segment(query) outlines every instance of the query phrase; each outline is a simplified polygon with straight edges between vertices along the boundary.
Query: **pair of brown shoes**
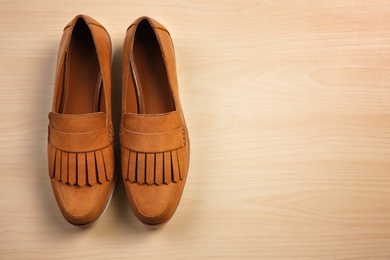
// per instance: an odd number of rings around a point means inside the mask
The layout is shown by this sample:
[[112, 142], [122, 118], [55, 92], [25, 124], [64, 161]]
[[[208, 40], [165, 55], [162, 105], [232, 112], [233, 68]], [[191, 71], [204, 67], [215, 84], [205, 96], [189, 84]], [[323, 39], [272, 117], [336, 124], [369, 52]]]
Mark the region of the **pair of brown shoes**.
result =
[[[79, 14], [65, 28], [59, 48], [52, 111], [49, 115], [48, 154], [48, 167], [54, 194], [60, 209], [66, 220], [75, 225], [91, 225], [97, 221], [108, 205], [113, 192], [116, 180], [114, 136], [111, 107], [111, 74], [112, 44], [109, 35], [103, 26], [91, 17]], [[173, 44], [166, 28], [156, 21], [147, 17], [140, 17], [127, 30], [123, 48], [122, 71], [122, 111], [120, 135], [122, 176], [127, 196], [133, 210], [138, 219], [146, 225], [155, 226], [165, 223], [172, 217], [179, 203], [187, 176], [189, 160], [189, 143], [188, 134], [179, 99]]]

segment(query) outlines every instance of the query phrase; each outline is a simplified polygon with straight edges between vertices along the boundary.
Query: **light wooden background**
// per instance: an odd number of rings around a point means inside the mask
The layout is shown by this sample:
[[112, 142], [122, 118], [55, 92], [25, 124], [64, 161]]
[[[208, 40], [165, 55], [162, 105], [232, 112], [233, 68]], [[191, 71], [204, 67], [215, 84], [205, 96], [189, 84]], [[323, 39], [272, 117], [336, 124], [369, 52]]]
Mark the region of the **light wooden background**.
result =
[[[0, 0], [0, 259], [126, 259], [130, 258], [167, 259], [208, 258], [217, 259], [390, 259], [390, 1], [333, 1], [290, 1], [178, 1], [58, 1]], [[115, 124], [119, 124], [120, 98], [120, 59], [125, 31], [128, 25], [139, 16], [148, 15], [160, 21], [170, 30], [176, 49], [181, 98], [190, 133], [192, 147], [189, 177], [181, 203], [173, 219], [161, 229], [151, 230], [140, 224], [132, 214], [120, 180], [107, 212], [98, 224], [88, 229], [79, 229], [66, 223], [58, 209], [50, 186], [46, 163], [47, 114], [51, 108], [56, 53], [63, 28], [77, 13], [85, 13], [100, 21], [110, 33], [115, 45], [113, 69]]]

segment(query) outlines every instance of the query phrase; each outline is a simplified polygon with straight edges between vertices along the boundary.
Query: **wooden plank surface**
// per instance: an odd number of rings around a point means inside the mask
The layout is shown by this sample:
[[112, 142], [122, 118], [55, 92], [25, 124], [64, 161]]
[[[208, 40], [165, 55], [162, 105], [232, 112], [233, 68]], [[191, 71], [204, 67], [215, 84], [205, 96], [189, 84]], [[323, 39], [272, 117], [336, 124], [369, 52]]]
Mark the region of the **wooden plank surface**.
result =
[[[0, 0], [0, 259], [166, 259], [210, 258], [219, 259], [390, 259], [390, 1], [335, 1], [248, 1], [57, 1], [12, 1]], [[63, 27], [78, 13], [88, 14], [103, 23], [115, 43], [113, 70], [113, 96], [116, 127], [119, 121], [121, 52], [126, 27], [140, 15], [149, 15], [164, 24], [170, 31], [175, 45], [181, 98], [189, 129], [192, 147], [189, 177], [181, 203], [173, 219], [163, 228], [151, 230], [141, 225], [134, 217], [124, 194], [123, 183], [119, 181], [109, 208], [98, 224], [89, 229], [80, 229], [67, 224], [60, 213], [51, 190], [46, 163], [47, 115], [51, 106], [56, 55]]]

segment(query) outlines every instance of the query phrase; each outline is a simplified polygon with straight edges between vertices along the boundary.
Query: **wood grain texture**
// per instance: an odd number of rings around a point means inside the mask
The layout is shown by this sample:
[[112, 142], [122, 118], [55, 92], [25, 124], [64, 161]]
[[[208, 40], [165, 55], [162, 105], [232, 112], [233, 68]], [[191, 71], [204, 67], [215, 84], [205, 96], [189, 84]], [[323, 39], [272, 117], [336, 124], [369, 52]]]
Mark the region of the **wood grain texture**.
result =
[[[142, 1], [26, 1], [0, 1], [0, 226], [0, 259], [126, 259], [130, 258], [165, 259], [207, 258], [218, 259], [390, 259], [390, 1], [307, 1], [303, 0], [283, 1]], [[181, 98], [191, 138], [191, 160], [189, 176], [181, 204], [170, 223], [158, 230], [147, 229], [135, 219], [126, 200], [122, 182], [119, 181], [109, 208], [98, 224], [88, 229], [80, 229], [67, 224], [58, 210], [49, 182], [46, 157], [47, 115], [51, 107], [56, 53], [63, 28], [77, 13], [85, 13], [97, 19], [106, 27], [115, 44], [113, 71], [113, 108], [116, 127], [119, 123], [121, 51], [126, 27], [140, 15], [149, 15], [164, 24], [170, 31], [175, 45]]]

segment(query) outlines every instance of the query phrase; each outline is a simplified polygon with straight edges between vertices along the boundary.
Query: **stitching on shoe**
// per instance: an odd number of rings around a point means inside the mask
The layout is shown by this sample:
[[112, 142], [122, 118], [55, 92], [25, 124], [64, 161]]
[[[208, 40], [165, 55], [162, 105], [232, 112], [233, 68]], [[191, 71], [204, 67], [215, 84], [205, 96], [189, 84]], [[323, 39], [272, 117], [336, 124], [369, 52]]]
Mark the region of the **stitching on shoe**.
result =
[[86, 213], [85, 214], [77, 215], [73, 214], [69, 211], [65, 205], [65, 203], [63, 199], [61, 191], [59, 187], [58, 182], [56, 182], [56, 188], [60, 196], [61, 202], [62, 205], [64, 209], [67, 213], [73, 217], [78, 218], [80, 218], [89, 214], [94, 210], [100, 197], [102, 189], [102, 184], [99, 185], [101, 185], [99, 189], [98, 196], [97, 196], [92, 208]]
[[61, 114], [52, 112], [48, 114], [50, 119], [50, 114], [57, 114], [61, 116], [62, 117], [91, 117], [95, 116], [98, 117], [98, 116], [100, 117], [101, 115], [105, 117], [105, 113], [103, 112], [97, 112], [85, 114]]
[[159, 114], [126, 114], [125, 113], [124, 118], [133, 117], [162, 117], [177, 113], [179, 112], [177, 111], [171, 111], [171, 112]]
[[173, 184], [175, 185], [171, 194], [171, 196], [169, 202], [163, 212], [157, 216], [153, 217], [147, 216], [142, 213], [135, 198], [132, 187], [132, 184], [129, 185], [130, 191], [132, 196], [131, 197], [132, 200], [135, 204], [138, 212], [144, 217], [150, 219], [157, 219], [163, 215], [167, 211], [171, 204], [176, 191], [177, 184]]

